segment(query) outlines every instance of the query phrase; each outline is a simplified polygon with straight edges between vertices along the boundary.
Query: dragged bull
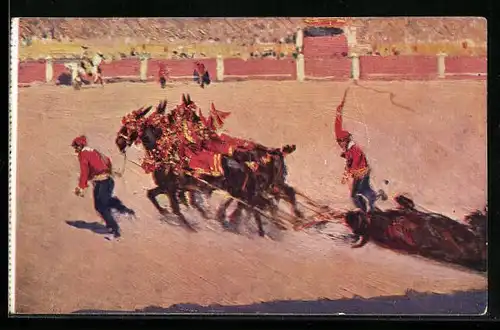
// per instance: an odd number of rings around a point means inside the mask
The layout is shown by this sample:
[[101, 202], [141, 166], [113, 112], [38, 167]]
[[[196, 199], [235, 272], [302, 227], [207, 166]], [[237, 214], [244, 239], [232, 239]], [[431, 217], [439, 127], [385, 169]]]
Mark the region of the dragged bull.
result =
[[383, 211], [378, 209], [374, 210], [370, 215], [357, 211], [350, 211], [345, 214], [346, 223], [351, 229], [356, 237], [362, 238], [352, 247], [362, 247], [370, 240], [381, 246], [413, 254], [417, 254], [432, 259], [456, 264], [480, 271], [486, 271], [486, 232], [487, 208], [483, 212], [477, 211], [465, 217], [466, 225], [440, 214], [423, 212], [415, 209], [415, 204], [411, 199], [400, 195], [394, 199], [398, 204], [397, 208]]

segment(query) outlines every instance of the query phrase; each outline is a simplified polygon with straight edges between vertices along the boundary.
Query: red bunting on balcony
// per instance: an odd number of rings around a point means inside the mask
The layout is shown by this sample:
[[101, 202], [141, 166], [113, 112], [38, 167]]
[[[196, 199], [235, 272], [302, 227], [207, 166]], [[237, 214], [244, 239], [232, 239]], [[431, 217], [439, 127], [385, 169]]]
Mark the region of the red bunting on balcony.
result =
[[345, 26], [346, 24], [346, 20], [337, 18], [309, 18], [304, 20], [304, 23], [308, 25], [308, 26], [321, 27], [333, 27], [340, 28]]

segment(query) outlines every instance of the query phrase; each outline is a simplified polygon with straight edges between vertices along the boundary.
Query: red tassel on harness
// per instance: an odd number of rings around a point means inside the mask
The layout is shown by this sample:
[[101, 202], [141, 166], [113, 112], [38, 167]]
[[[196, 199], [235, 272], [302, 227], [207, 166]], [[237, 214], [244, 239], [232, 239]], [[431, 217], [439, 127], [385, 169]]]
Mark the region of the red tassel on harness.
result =
[[213, 103], [211, 103], [210, 116], [212, 118], [212, 122], [211, 124], [215, 127], [213, 128], [220, 129], [224, 124], [224, 120], [232, 113], [228, 112], [220, 111], [215, 109], [215, 107]]

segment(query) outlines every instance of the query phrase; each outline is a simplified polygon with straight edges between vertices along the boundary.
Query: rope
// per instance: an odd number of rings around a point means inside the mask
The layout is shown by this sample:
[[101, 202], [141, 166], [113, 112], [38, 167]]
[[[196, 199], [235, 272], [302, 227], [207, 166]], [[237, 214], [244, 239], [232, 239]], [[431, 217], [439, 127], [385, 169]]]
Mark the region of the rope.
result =
[[[329, 209], [331, 208], [326, 205], [320, 205], [311, 198], [306, 195], [300, 191], [295, 188], [294, 188], [297, 195], [298, 195], [306, 199], [309, 204], [316, 207], [320, 209]], [[319, 214], [320, 212], [310, 209], [313, 211]]]
[[[271, 220], [275, 220], [273, 218], [257, 207], [251, 205], [238, 198], [231, 195], [229, 195], [229, 197], [236, 201], [241, 203], [246, 206], [255, 210], [261, 214], [263, 216]], [[204, 180], [194, 176], [191, 174], [186, 172], [186, 174], [201, 182], [214, 189], [218, 191], [223, 191], [223, 190], [211, 184]]]
[[390, 98], [390, 102], [397, 107], [404, 109], [408, 111], [416, 113], [417, 111], [407, 106], [400, 104], [399, 104], [394, 101], [395, 95], [393, 92], [387, 91], [383, 91], [379, 90], [369, 87], [359, 84], [358, 81], [354, 81], [354, 85], [355, 85], [364, 89], [373, 91], [374, 92], [381, 94], [389, 94]]
[[360, 108], [360, 104], [356, 96], [353, 95], [356, 105], [356, 111], [361, 118], [361, 124], [364, 126], [365, 130], [365, 134], [367, 141], [369, 147], [370, 145], [370, 138], [368, 130], [368, 126], [366, 123], [366, 118], [364, 113]]

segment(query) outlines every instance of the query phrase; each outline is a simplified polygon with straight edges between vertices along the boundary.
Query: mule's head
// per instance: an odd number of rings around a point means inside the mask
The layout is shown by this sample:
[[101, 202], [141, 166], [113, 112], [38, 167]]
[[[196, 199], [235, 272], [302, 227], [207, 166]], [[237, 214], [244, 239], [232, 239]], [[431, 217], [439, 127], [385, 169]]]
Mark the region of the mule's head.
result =
[[160, 101], [155, 111], [158, 114], [164, 115], [166, 111], [167, 107], [167, 100], [165, 99], [162, 101]]
[[122, 126], [119, 130], [115, 139], [115, 143], [120, 152], [124, 153], [128, 147], [130, 147], [133, 143], [137, 142], [140, 137], [141, 125], [142, 127], [144, 116], [150, 111], [152, 107], [145, 108], [143, 107], [127, 115], [122, 118]]

